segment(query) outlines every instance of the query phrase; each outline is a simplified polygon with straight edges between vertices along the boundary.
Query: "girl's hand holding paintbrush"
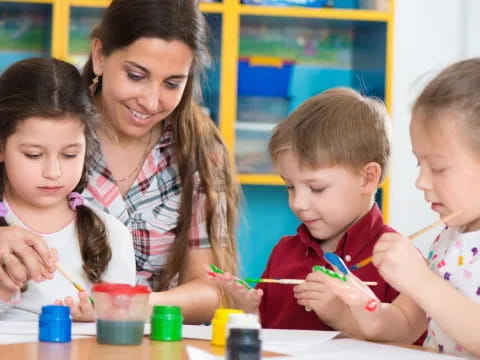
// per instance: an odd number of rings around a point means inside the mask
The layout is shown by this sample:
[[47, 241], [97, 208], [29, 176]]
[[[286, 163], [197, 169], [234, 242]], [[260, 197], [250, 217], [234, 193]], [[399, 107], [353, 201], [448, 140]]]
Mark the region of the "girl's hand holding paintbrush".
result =
[[56, 300], [54, 304], [61, 305], [65, 305], [70, 307], [72, 318], [75, 321], [83, 321], [87, 322], [95, 320], [94, 301], [92, 297], [84, 290], [82, 286], [75, 281], [68, 272], [67, 272], [61, 267], [59, 263], [56, 263], [56, 268], [70, 283], [74, 287], [78, 290], [79, 303], [77, 303], [69, 296], [64, 299], [64, 301], [60, 300]]
[[57, 305], [64, 305], [70, 307], [71, 316], [74, 321], [85, 322], [91, 322], [95, 321], [95, 314], [94, 307], [86, 291], [79, 291], [78, 294], [79, 301], [75, 302], [73, 298], [69, 296], [63, 300], [56, 300], [55, 303]]
[[258, 308], [263, 294], [263, 290], [248, 287], [243, 283], [239, 283], [239, 278], [228, 272], [219, 272], [209, 271], [208, 274], [211, 279], [216, 282], [219, 287], [225, 292], [232, 303], [229, 306], [236, 309], [240, 309], [248, 313], [258, 313]]
[[381, 276], [393, 287], [401, 293], [405, 293], [410, 295], [427, 280], [431, 273], [425, 260], [420, 252], [414, 245], [410, 238], [394, 233], [385, 233], [380, 238], [374, 248], [372, 256], [372, 263], [378, 270]]
[[377, 268], [381, 276], [392, 286], [400, 292], [412, 296], [417, 289], [427, 282], [432, 275], [423, 257], [411, 241], [421, 235], [443, 223], [448, 223], [462, 213], [458, 210], [441, 218], [437, 221], [416, 232], [408, 237], [403, 236], [399, 234], [389, 233], [383, 234], [377, 242], [374, 248], [372, 256], [372, 262]]

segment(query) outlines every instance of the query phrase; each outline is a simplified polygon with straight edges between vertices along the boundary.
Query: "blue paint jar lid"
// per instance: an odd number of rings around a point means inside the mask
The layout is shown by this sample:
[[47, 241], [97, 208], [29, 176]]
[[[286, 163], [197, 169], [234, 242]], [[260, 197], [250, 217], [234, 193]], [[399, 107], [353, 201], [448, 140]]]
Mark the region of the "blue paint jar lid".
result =
[[42, 307], [41, 313], [39, 317], [39, 341], [46, 342], [54, 342], [58, 343], [69, 342], [71, 341], [71, 334], [72, 320], [70, 314], [70, 307], [59, 305], [48, 305]]

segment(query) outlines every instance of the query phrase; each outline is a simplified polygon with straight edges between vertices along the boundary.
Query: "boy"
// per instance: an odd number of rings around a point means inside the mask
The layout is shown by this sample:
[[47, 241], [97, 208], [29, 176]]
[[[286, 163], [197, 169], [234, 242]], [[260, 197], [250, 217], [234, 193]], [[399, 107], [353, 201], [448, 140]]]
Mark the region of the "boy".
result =
[[[383, 223], [383, 218], [374, 198], [378, 187], [384, 179], [390, 155], [390, 128], [388, 115], [384, 106], [381, 102], [363, 96], [349, 88], [333, 88], [309, 99], [297, 108], [290, 116], [275, 127], [269, 143], [269, 152], [275, 166], [287, 186], [290, 208], [302, 222], [296, 235], [283, 237], [271, 253], [263, 278], [285, 278], [306, 279], [305, 283], [296, 286], [277, 284], [260, 283], [255, 290], [248, 291], [232, 279], [231, 274], [226, 274], [220, 282], [234, 302], [235, 306], [249, 312], [259, 311], [263, 328], [315, 329], [322, 330], [337, 329], [354, 335], [359, 334], [358, 327], [347, 306], [326, 289], [317, 273], [311, 273], [314, 265], [327, 265], [323, 257], [324, 252], [334, 252], [344, 260], [347, 266], [351, 266], [370, 256], [374, 245], [382, 233], [395, 231]], [[392, 302], [398, 293], [383, 280], [374, 266], [370, 264], [353, 272], [362, 280], [379, 282], [372, 289], [382, 302]]]

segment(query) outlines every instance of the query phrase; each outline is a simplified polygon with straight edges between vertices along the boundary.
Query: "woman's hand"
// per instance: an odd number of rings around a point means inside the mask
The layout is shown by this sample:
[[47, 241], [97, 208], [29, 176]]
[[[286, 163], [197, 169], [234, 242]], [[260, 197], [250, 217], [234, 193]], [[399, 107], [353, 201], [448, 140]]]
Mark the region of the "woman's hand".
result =
[[48, 279], [52, 279], [55, 268], [56, 256], [55, 252], [48, 248], [43, 238], [34, 232], [16, 226], [0, 227], [0, 297], [5, 300], [9, 300], [12, 296], [24, 286], [27, 281], [32, 280], [39, 282]]
[[236, 309], [240, 309], [248, 313], [258, 313], [259, 305], [264, 292], [260, 289], [248, 289], [243, 285], [239, 283], [231, 273], [226, 272], [223, 274], [216, 274], [212, 278], [225, 292], [233, 302], [232, 307]]
[[95, 313], [93, 305], [90, 301], [88, 294], [84, 291], [78, 292], [79, 302], [75, 302], [72, 297], [68, 296], [63, 300], [56, 300], [55, 303], [57, 305], [64, 305], [70, 307], [71, 316], [74, 321], [85, 322], [91, 322], [95, 321]]

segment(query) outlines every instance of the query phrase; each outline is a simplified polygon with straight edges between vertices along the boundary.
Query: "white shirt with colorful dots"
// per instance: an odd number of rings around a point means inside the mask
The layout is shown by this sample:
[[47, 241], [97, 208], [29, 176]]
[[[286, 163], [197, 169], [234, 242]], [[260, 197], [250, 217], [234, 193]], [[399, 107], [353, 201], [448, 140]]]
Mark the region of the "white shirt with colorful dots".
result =
[[[471, 232], [462, 233], [459, 228], [445, 228], [435, 240], [431, 248], [428, 258], [429, 265], [432, 270], [448, 282], [461, 293], [471, 299], [476, 303], [480, 303], [480, 262], [478, 260], [480, 249], [480, 230]], [[428, 320], [428, 333], [423, 346], [439, 351], [453, 354], [464, 357], [474, 357], [453, 340], [453, 339], [444, 332], [437, 322], [429, 317]]]

